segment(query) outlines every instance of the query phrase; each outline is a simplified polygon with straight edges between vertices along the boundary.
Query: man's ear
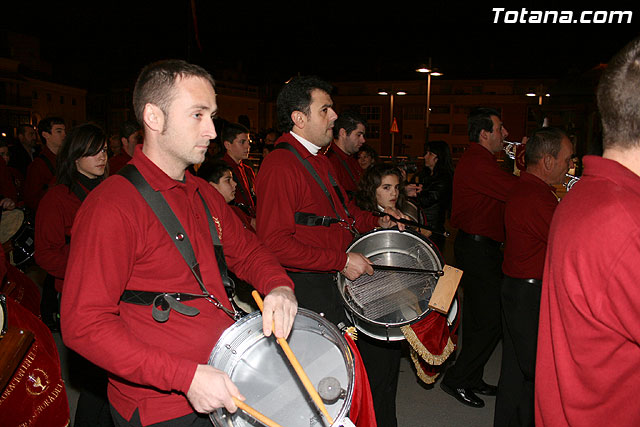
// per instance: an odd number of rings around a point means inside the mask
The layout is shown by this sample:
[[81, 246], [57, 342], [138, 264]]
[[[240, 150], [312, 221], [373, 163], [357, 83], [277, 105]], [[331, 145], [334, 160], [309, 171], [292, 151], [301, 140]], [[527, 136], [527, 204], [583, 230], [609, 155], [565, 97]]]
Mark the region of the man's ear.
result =
[[301, 129], [304, 128], [306, 121], [306, 115], [300, 111], [295, 110], [291, 114], [291, 118], [295, 126]]
[[228, 141], [224, 141], [223, 144], [223, 145], [225, 149], [225, 150], [229, 150], [229, 149], [231, 145], [232, 144]]
[[346, 130], [344, 128], [340, 128], [339, 131], [339, 137], [342, 138], [346, 138], [348, 136]]
[[545, 154], [543, 158], [543, 164], [546, 171], [548, 171], [552, 170], [553, 166], [554, 158], [553, 156], [549, 154]]
[[155, 104], [147, 103], [144, 108], [143, 113], [143, 122], [150, 130], [160, 132], [164, 129], [164, 121], [165, 119], [164, 114]]

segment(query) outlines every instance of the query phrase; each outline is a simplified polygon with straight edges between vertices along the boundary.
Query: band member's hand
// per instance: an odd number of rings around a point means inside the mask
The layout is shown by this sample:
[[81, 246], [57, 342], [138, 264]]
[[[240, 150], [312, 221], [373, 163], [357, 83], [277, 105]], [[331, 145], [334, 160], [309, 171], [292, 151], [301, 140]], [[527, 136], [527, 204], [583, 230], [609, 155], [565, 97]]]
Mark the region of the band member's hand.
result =
[[236, 411], [237, 407], [233, 401], [232, 396], [240, 400], [245, 400], [245, 398], [231, 381], [227, 374], [208, 365], [198, 365], [197, 369], [187, 394], [187, 398], [195, 410], [200, 413], [208, 413], [218, 408], [225, 407], [228, 411], [232, 413]]
[[[394, 221], [388, 216], [382, 216], [379, 221], [379, 225], [383, 228], [390, 228], [397, 225], [400, 231], [405, 231], [405, 225]], [[393, 208], [387, 208], [383, 211], [395, 218], [406, 219], [411, 219], [405, 215], [397, 209]]]
[[347, 262], [345, 266], [341, 272], [347, 279], [352, 280], [356, 279], [365, 273], [369, 275], [373, 275], [373, 267], [371, 267], [371, 261], [363, 255], [359, 253], [351, 252], [347, 254]]
[[0, 207], [5, 210], [13, 210], [15, 207], [15, 203], [12, 199], [8, 198], [3, 198], [5, 199], [0, 200]]
[[282, 286], [272, 289], [264, 299], [263, 316], [263, 332], [265, 336], [270, 336], [272, 332], [272, 324], [275, 328], [274, 333], [277, 338], [286, 338], [290, 332], [294, 322], [297, 311], [298, 304], [293, 290], [286, 286]]
[[415, 197], [422, 191], [423, 185], [421, 184], [409, 184], [405, 186], [405, 192], [408, 197]]

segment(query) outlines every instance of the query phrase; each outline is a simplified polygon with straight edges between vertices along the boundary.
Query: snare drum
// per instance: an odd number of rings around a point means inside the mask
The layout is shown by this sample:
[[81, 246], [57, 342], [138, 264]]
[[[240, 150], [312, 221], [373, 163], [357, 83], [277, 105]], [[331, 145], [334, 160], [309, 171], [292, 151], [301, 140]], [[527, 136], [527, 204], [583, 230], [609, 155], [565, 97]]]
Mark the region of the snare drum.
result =
[[[246, 398], [246, 403], [277, 423], [289, 427], [328, 427], [328, 423], [319, 413], [274, 337], [265, 337], [262, 332], [262, 317], [260, 312], [254, 312], [239, 320], [223, 333], [210, 355], [209, 365], [225, 372]], [[355, 362], [346, 339], [335, 326], [314, 312], [299, 307], [288, 341], [290, 346], [315, 388], [321, 380], [330, 377], [337, 379], [343, 391], [336, 401], [324, 403], [334, 421], [333, 426], [340, 426], [347, 418], [353, 394]], [[210, 419], [219, 427], [255, 426], [260, 424], [241, 410], [232, 415], [222, 408], [210, 413]]]
[[34, 228], [28, 217], [22, 209], [17, 208], [13, 210], [3, 212], [0, 222], [0, 241], [5, 247], [10, 244], [10, 249], [12, 252], [13, 264], [20, 267], [33, 259], [35, 253]]
[[[384, 271], [374, 270], [373, 276], [363, 275], [352, 282], [341, 274], [337, 276], [338, 287], [345, 304], [347, 313], [357, 329], [371, 337], [385, 341], [397, 341], [405, 338], [401, 330], [402, 326], [413, 324], [423, 318], [432, 311], [427, 305], [438, 281], [436, 275]], [[361, 253], [375, 264], [400, 267], [406, 267], [430, 270], [442, 270], [444, 262], [439, 252], [433, 243], [422, 235], [410, 230], [385, 229], [372, 231], [361, 236], [352, 243], [346, 252]], [[452, 310], [457, 311], [457, 305], [453, 305]], [[452, 314], [451, 321], [455, 318], [457, 314]]]

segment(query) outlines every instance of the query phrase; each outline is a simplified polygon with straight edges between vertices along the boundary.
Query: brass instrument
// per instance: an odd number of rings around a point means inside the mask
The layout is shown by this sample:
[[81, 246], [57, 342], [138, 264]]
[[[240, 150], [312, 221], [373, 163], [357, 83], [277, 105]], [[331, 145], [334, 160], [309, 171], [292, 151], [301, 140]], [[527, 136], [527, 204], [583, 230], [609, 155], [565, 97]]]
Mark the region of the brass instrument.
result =
[[513, 142], [504, 140], [503, 143], [504, 144], [503, 148], [505, 152], [510, 159], [515, 160], [515, 157], [516, 147], [523, 144], [520, 142]]

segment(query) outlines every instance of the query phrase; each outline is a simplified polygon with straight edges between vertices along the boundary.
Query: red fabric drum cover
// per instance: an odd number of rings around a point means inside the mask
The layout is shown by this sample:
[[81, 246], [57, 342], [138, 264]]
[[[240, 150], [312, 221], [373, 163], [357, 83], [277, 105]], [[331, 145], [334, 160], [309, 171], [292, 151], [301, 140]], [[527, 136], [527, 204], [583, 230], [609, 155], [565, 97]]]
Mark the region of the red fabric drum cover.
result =
[[7, 301], [8, 327], [32, 331], [35, 338], [29, 349], [10, 380], [0, 396], [0, 419], [3, 426], [14, 426], [25, 427], [29, 426], [56, 427], [69, 425], [69, 407], [65, 387], [61, 378], [60, 361], [55, 343], [49, 330], [35, 315], [8, 296]]

